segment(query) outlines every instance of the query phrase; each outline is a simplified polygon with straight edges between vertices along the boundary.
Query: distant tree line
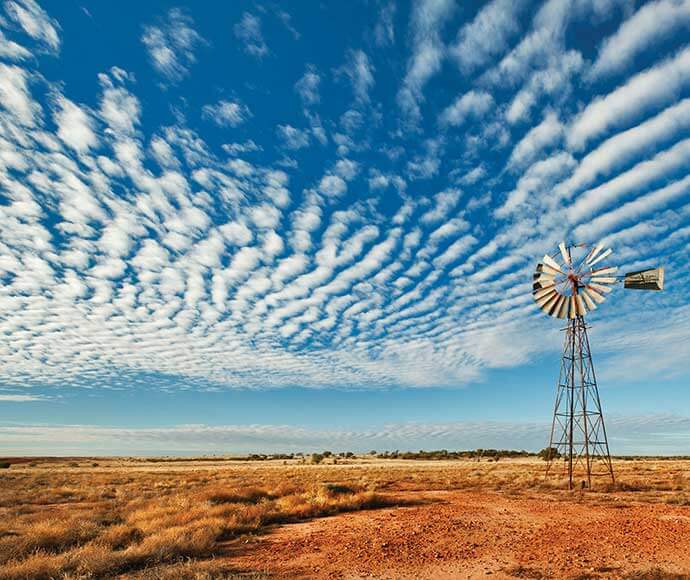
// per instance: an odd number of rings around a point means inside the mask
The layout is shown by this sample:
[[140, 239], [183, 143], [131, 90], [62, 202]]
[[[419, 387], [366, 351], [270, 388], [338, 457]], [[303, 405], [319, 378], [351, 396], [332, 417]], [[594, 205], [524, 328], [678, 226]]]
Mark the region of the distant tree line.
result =
[[[546, 448], [536, 453], [523, 450], [495, 449], [484, 449], [480, 448], [473, 450], [450, 451], [445, 449], [437, 450], [401, 451], [397, 450], [380, 452], [373, 450], [364, 455], [381, 459], [426, 460], [454, 460], [467, 459], [497, 461], [502, 458], [537, 457], [546, 460], [562, 457], [556, 448]], [[327, 460], [336, 464], [339, 459], [349, 459], [357, 456], [352, 452], [342, 452], [336, 453], [327, 450], [308, 454], [302, 453], [278, 454], [252, 454], [242, 458], [249, 461], [284, 460], [298, 459], [305, 463], [320, 464]]]
[[373, 452], [377, 458], [386, 459], [429, 460], [439, 460], [472, 459], [479, 460], [483, 458], [494, 460], [501, 458], [530, 457], [536, 454], [523, 450], [479, 449], [474, 450], [452, 451], [443, 449], [430, 451], [421, 450], [417, 452], [405, 451], [406, 452], [394, 451], [387, 451], [380, 453]]

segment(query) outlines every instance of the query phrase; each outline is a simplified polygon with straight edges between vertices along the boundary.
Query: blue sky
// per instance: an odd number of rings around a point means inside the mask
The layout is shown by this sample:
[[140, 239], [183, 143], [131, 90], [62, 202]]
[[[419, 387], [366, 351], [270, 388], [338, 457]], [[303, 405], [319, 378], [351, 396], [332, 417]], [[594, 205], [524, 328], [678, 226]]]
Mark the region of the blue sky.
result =
[[530, 296], [532, 271], [538, 259], [564, 239], [612, 246], [610, 262], [627, 271], [665, 264], [667, 290], [660, 294], [618, 290], [589, 318], [593, 351], [614, 453], [687, 453], [690, 449], [690, 303], [686, 289], [690, 231], [690, 2], [609, 0], [356, 2], [106, 3], [4, 0], [0, 19], [0, 453], [168, 453], [502, 447], [540, 449], [546, 442], [561, 347], [560, 323], [539, 313]]

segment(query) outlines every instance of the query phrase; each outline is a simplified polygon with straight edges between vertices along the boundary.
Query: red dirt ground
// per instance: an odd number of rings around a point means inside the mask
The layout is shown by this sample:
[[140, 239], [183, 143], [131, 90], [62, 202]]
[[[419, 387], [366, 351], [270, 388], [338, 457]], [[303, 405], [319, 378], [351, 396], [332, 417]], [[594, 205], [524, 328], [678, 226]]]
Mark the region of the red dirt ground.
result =
[[262, 572], [278, 578], [348, 579], [363, 578], [526, 578], [690, 578], [690, 507], [636, 502], [626, 498], [587, 496], [583, 499], [548, 496], [514, 496], [498, 493], [455, 491], [408, 495], [400, 494], [400, 499], [423, 500], [414, 506], [353, 513], [277, 527], [270, 534], [243, 541], [242, 546], [234, 546], [233, 568]]

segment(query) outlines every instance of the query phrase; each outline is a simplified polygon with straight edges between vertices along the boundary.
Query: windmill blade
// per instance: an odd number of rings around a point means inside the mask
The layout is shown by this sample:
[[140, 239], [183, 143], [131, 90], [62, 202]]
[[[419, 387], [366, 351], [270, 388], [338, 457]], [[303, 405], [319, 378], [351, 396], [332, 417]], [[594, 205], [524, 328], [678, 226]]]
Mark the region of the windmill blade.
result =
[[558, 301], [561, 295], [557, 294], [552, 296], [551, 296], [549, 300], [541, 306], [541, 309], [546, 312], [549, 313], [553, 307]]
[[569, 301], [567, 296], [562, 296], [563, 300], [558, 310], [558, 314], [557, 315], [559, 319], [561, 319], [565, 318], [567, 314]]
[[539, 300], [545, 296], [550, 295], [553, 293], [557, 293], [554, 287], [553, 286], [533, 291], [535, 300]]
[[564, 274], [563, 273], [559, 268], [558, 270], [549, 266], [545, 264], [539, 263], [537, 266], [537, 273], [542, 273], [552, 275]]
[[536, 274], [531, 278], [535, 281], [532, 284], [532, 288], [535, 289], [538, 287], [543, 288], [550, 285], [555, 284], [556, 277], [549, 274]]
[[550, 307], [549, 307], [548, 311], [544, 311], [550, 316], [556, 316], [561, 308], [561, 306], [565, 300], [565, 296], [558, 295], [558, 297]]
[[536, 300], [537, 305], [540, 309], [541, 308], [553, 298], [558, 296], [558, 293], [554, 290], [549, 294], [545, 295]]
[[570, 266], [572, 265], [571, 257], [568, 252], [564, 241], [559, 244], [559, 249], [565, 265]]
[[586, 295], [596, 302], [600, 304], [605, 301], [605, 296], [599, 293], [591, 287], [588, 286], [581, 290], [585, 295]]
[[584, 316], [585, 315], [587, 311], [584, 304], [582, 297], [578, 294], [579, 295], [575, 295], [575, 301], [577, 314], [580, 316]]
[[610, 267], [606, 267], [594, 270], [593, 270], [589, 273], [593, 276], [595, 276], [613, 274], [618, 270], [618, 266], [614, 266]]
[[594, 259], [603, 249], [604, 248], [603, 244], [599, 243], [593, 248], [587, 256], [586, 259], [586, 263], [590, 264], [590, 261]]
[[594, 283], [615, 284], [618, 280], [618, 279], [614, 277], [593, 277], [589, 280]]
[[664, 267], [660, 267], [655, 269], [633, 272], [625, 274], [624, 281], [624, 288], [629, 289], [649, 290], [660, 291], [664, 289]]
[[581, 289], [579, 294], [582, 298], [586, 304], [588, 309], [591, 311], [596, 309], [597, 307], [595, 303], [591, 297], [590, 296], [586, 289]]
[[589, 283], [587, 286], [588, 289], [593, 289], [599, 292], [609, 293], [613, 290], [610, 287], [594, 283]]
[[533, 294], [540, 290], [551, 288], [555, 288], [555, 284], [553, 283], [541, 283], [535, 282], [533, 285]]
[[544, 255], [543, 260], [544, 264], [555, 270], [556, 270], [557, 273], [564, 274], [563, 270], [562, 270], [560, 265], [552, 258], [548, 255]]
[[612, 252], [612, 248], [611, 250], [610, 248], [605, 251], [592, 260], [591, 260], [587, 263], [591, 266], [592, 266], [609, 256]]
[[570, 296], [569, 301], [569, 307], [568, 316], [571, 320], [572, 319], [576, 318], [577, 314], [577, 310], [575, 296]]

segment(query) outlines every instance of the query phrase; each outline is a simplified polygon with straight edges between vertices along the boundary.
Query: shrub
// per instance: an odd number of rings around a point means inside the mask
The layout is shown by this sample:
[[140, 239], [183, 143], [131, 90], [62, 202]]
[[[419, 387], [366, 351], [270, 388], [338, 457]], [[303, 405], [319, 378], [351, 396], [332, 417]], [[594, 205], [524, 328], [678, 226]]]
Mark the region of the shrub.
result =
[[0, 469], [6, 469], [10, 468], [11, 464], [9, 461], [1, 461], [0, 464]]
[[550, 448], [545, 448], [538, 452], [538, 457], [546, 461], [550, 461], [550, 460], [562, 457], [557, 448], [553, 447], [548, 447]]
[[324, 455], [319, 453], [312, 453], [311, 458], [311, 462], [314, 464], [320, 464], [323, 460], [324, 459]]

